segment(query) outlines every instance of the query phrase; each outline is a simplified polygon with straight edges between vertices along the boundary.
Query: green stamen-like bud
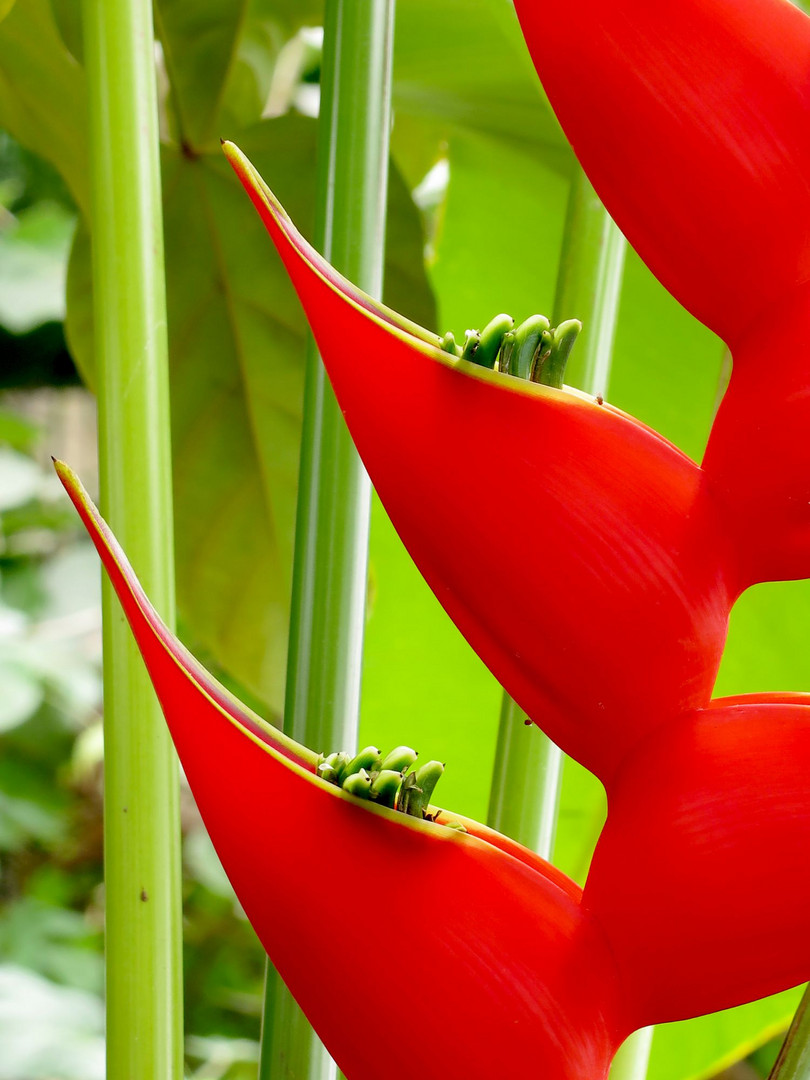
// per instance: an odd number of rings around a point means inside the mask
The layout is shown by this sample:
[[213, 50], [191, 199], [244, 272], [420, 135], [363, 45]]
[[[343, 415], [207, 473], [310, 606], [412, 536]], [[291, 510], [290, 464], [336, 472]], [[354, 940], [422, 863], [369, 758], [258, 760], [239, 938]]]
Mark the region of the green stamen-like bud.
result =
[[475, 355], [478, 349], [480, 342], [480, 332], [475, 330], [467, 330], [465, 333], [465, 339], [461, 354], [462, 359], [475, 362]]
[[370, 775], [365, 769], [361, 770], [346, 777], [342, 784], [343, 790], [357, 797], [366, 799], [370, 798], [372, 782]]
[[417, 760], [416, 750], [403, 745], [395, 748], [382, 758], [379, 750], [372, 746], [366, 747], [351, 759], [344, 751], [321, 756], [317, 766], [317, 775], [353, 795], [424, 820], [433, 821], [438, 814], [429, 815], [427, 811], [433, 791], [444, 770], [444, 765], [437, 761], [429, 761], [414, 772], [406, 772]]
[[424, 819], [434, 789], [444, 770], [444, 765], [437, 761], [430, 761], [424, 765], [415, 773], [407, 774], [403, 780], [398, 803], [398, 808], [409, 815]]
[[340, 779], [349, 763], [349, 756], [344, 752], [334, 752], [322, 759], [317, 766], [317, 772], [324, 779], [339, 785], [342, 779]]
[[359, 772], [364, 769], [369, 772], [379, 768], [380, 760], [380, 751], [371, 745], [358, 752], [355, 757], [347, 761], [344, 767], [339, 773], [339, 782], [344, 783], [347, 778]]
[[372, 781], [370, 791], [370, 797], [377, 802], [392, 809], [395, 807], [397, 797], [403, 777], [401, 771], [383, 769], [372, 775]]
[[507, 314], [498, 314], [480, 333], [479, 345], [472, 358], [475, 363], [483, 367], [494, 368], [497, 357], [505, 336], [514, 326], [514, 319]]
[[532, 374], [533, 381], [541, 382], [545, 385], [558, 388], [563, 388], [566, 364], [582, 326], [579, 320], [573, 319], [562, 322], [551, 332], [549, 352], [544, 360], [536, 377]]
[[454, 335], [451, 331], [448, 331], [441, 340], [440, 346], [441, 350], [457, 357], [461, 355], [461, 349], [457, 346]]
[[386, 755], [382, 760], [380, 767], [380, 771], [393, 770], [399, 773], [403, 773], [414, 764], [418, 755], [412, 748], [403, 745], [395, 748]]
[[541, 350], [543, 334], [551, 329], [549, 320], [541, 315], [534, 315], [522, 323], [504, 338], [499, 365], [501, 371], [523, 379], [529, 379], [538, 354]]

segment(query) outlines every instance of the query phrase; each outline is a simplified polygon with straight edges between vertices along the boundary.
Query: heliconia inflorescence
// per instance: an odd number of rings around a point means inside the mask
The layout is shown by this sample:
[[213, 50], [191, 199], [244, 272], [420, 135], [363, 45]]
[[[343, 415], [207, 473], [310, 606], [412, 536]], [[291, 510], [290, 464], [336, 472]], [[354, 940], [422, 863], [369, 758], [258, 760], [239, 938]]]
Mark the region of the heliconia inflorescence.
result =
[[109, 530], [72, 472], [59, 462], [56, 468], [97, 548], [140, 646], [201, 814], [238, 897], [271, 958], [344, 1073], [353, 1080], [390, 1080], [404, 1044], [425, 1080], [523, 1074], [528, 1066], [561, 1080], [603, 1076], [619, 1042], [634, 1026], [619, 988], [617, 970], [599, 923], [582, 906], [580, 889], [542, 859], [476, 822], [432, 807], [424, 820], [354, 796], [317, 774], [323, 759], [295, 743], [232, 698], [189, 654], [158, 618]]
[[[350, 1080], [388, 1080], [392, 1064], [371, 1047], [406, 1045], [426, 1080], [536, 1074], [567, 1080], [603, 1080], [619, 1042], [636, 1027], [725, 1008], [810, 978], [810, 869], [804, 854], [810, 831], [810, 695], [778, 694], [711, 700], [732, 603], [755, 581], [810, 574], [810, 377], [803, 354], [810, 272], [810, 141], [810, 21], [785, 0], [611, 0], [515, 0], [543, 84], [589, 176], [628, 238], [671, 291], [729, 342], [735, 369], [701, 467], [635, 419], [601, 401], [556, 385], [579, 324], [552, 327], [539, 315], [516, 328], [501, 315], [458, 347], [374, 302], [343, 278], [306, 243], [247, 159], [230, 143], [224, 150], [263, 219], [300, 296], [357, 448], [407, 549], [457, 626], [533, 721], [605, 782], [610, 812], [583, 892], [543, 860], [475, 822], [425, 804], [442, 766], [413, 767], [412, 751], [311, 754], [253, 715], [217, 685], [160, 623], [109, 531], [68, 468], [57, 467], [114, 583], [149, 668], [187, 775], [219, 855], [271, 958]], [[361, 975], [318, 959], [326, 941], [362, 965]], [[396, 990], [416, 957], [429, 977], [403, 1000]], [[376, 975], [379, 958], [394, 955], [399, 966], [394, 979]], [[505, 534], [523, 551], [520, 558], [500, 547]]]

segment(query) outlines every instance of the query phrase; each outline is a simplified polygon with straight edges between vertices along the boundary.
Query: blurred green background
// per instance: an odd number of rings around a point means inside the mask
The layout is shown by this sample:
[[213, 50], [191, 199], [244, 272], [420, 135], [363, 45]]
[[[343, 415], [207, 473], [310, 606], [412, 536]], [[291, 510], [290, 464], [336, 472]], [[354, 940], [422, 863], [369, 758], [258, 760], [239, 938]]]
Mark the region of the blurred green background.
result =
[[[0, 1080], [95, 1080], [103, 1076], [101, 805], [103, 754], [101, 726], [99, 568], [49, 468], [50, 453], [67, 459], [95, 489], [91, 281], [85, 212], [89, 201], [81, 27], [71, 0], [18, 0], [0, 11], [0, 286]], [[306, 233], [311, 230], [321, 33], [318, 0], [158, 0], [156, 5], [169, 306], [180, 631], [188, 645], [255, 708], [277, 720], [283, 693], [305, 337], [303, 317], [270, 244], [219, 151], [220, 135], [241, 144]], [[572, 157], [539, 88], [508, 0], [398, 0], [385, 300], [430, 328], [462, 334], [503, 310], [520, 319], [551, 308]], [[387, 746], [406, 741], [448, 764], [440, 801], [462, 813], [485, 817], [501, 690], [441, 611], [407, 557], [379, 504], [374, 504], [363, 696], [362, 741]], [[188, 1076], [239, 1079], [256, 1076], [263, 955], [227, 883], [186, 789], [184, 796], [185, 940]], [[701, 455], [726, 368], [722, 344], [679, 307], [629, 253], [609, 399], [657, 428], [693, 456]], [[795, 991], [739, 1010], [656, 1030], [650, 1074], [653, 1080], [765, 1076], [799, 995]], [[810, 669], [800, 619], [810, 600], [807, 582], [757, 587], [734, 612], [718, 693], [810, 688]], [[581, 882], [604, 817], [604, 792], [586, 772], [567, 761], [555, 862]], [[475, 468], [467, 447], [458, 447], [458, 469]]]

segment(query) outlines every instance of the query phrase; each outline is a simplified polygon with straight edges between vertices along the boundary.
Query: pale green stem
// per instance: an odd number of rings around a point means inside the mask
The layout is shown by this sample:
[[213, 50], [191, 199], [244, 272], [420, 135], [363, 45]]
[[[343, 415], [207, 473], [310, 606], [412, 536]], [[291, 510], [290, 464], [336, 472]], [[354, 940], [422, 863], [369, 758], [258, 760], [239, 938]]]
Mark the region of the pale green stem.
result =
[[[316, 750], [352, 749], [357, 737], [366, 592], [370, 487], [314, 347], [307, 368], [284, 730]], [[389, 148], [391, 66], [394, 0], [326, 0], [315, 244], [342, 273], [375, 298], [381, 295]], [[333, 1075], [334, 1066], [285, 987], [268, 967], [260, 1071], [261, 1080], [318, 1080]]]
[[[568, 365], [565, 382], [593, 394], [605, 394], [614, 339], [626, 244], [581, 170], [577, 170], [572, 182], [565, 224], [553, 322], [579, 317], [584, 327]], [[559, 749], [537, 728], [525, 725], [526, 716], [509, 696], [504, 693], [490, 798], [488, 823], [548, 859], [552, 856], [561, 782], [563, 757]]]
[[806, 989], [772, 1071], [768, 1080], [810, 1080], [810, 988]]
[[[83, 0], [84, 49], [90, 110], [95, 357], [98, 391], [101, 506], [150, 596], [170, 624], [174, 615], [173, 537], [165, 290], [152, 13], [149, 0]], [[109, 585], [105, 582], [103, 602], [104, 628], [105, 782], [104, 823], [107, 1031], [107, 1080], [180, 1080], [183, 1065], [178, 771], [168, 732], [138, 652]]]
[[610, 1080], [644, 1080], [647, 1075], [654, 1032], [654, 1027], [647, 1027], [638, 1030], [628, 1037], [620, 1048], [615, 1057], [610, 1070]]

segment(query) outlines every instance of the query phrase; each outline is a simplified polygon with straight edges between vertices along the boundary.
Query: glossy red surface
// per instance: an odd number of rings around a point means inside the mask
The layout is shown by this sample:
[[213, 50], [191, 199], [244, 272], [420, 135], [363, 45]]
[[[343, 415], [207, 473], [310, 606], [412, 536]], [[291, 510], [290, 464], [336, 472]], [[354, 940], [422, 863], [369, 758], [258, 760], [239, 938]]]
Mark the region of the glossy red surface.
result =
[[713, 428], [703, 465], [714, 492], [734, 524], [742, 583], [809, 576], [810, 568], [810, 382], [807, 376], [810, 311], [810, 19], [787, 0], [611, 0], [610, 4], [591, 0], [516, 0], [516, 7], [534, 62], [552, 105], [586, 172], [625, 235], [668, 290], [730, 345], [734, 366], [730, 386]]
[[807, 932], [807, 911], [810, 904], [810, 864], [806, 856], [810, 839], [810, 695], [759, 695], [714, 701], [710, 708], [684, 717], [657, 732], [626, 761], [608, 792], [609, 814], [586, 884], [585, 901], [597, 914], [620, 966], [626, 992], [635, 995], [633, 1007], [648, 1022], [679, 1019], [739, 1004], [800, 983], [810, 975], [810, 936]]
[[317, 778], [311, 771], [311, 754], [295, 755], [221, 689], [168, 633], [142, 592], [115, 541], [71, 472], [59, 465], [60, 475], [99, 551], [141, 649], [198, 806], [230, 880], [269, 955], [343, 1071], [353, 1080], [389, 1080], [403, 1053], [417, 1062], [424, 1080], [542, 1074], [565, 1080], [603, 1080], [617, 1045], [633, 1025], [621, 1002], [612, 958], [592, 917], [582, 911], [580, 890], [557, 871], [509, 841], [488, 842], [489, 831], [472, 824], [469, 835], [367, 806]]
[[703, 473], [693, 462], [655, 432], [617, 410], [580, 395], [541, 387], [451, 360], [429, 344], [398, 330], [353, 299], [352, 289], [302, 239], [265, 190], [259, 178], [237, 153], [231, 160], [261, 214], [300, 295], [347, 423], [373, 482], [399, 534], [429, 585], [471, 645], [532, 719], [565, 750], [605, 780], [634, 743], [675, 714], [708, 702], [725, 638], [728, 611], [737, 593], [730, 545]]
[[699, 318], [734, 346], [794, 284], [810, 280], [810, 142], [806, 137], [810, 98], [810, 20], [787, 0], [616, 0], [596, 0], [516, 0], [515, 7], [542, 83], [579, 160], [622, 231], [663, 284]]

